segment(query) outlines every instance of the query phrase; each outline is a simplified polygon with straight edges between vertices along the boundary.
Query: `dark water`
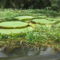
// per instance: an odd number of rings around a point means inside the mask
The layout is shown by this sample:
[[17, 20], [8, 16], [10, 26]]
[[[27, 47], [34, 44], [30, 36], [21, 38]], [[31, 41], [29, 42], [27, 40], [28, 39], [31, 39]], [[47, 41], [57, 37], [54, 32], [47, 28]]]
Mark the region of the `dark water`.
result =
[[0, 52], [0, 60], [60, 60], [60, 52], [56, 51], [52, 48], [49, 47], [45, 48], [41, 48], [37, 47], [32, 48], [30, 47], [31, 48], [23, 47], [25, 48], [20, 48], [14, 49], [14, 50], [10, 52], [6, 51], [5, 52], [1, 51]]

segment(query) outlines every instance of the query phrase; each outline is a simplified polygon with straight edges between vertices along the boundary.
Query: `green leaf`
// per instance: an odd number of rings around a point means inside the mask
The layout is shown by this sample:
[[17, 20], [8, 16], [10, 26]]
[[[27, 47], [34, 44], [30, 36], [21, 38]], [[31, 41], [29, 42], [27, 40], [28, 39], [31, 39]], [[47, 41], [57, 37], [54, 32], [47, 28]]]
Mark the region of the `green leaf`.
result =
[[1, 22], [0, 24], [0, 28], [19, 28], [28, 26], [28, 23], [17, 21], [8, 21], [4, 22]]
[[14, 33], [18, 34], [21, 33], [25, 33], [29, 31], [32, 31], [34, 29], [31, 27], [26, 27], [28, 28], [18, 29], [0, 29], [0, 33], [3, 34], [16, 34]]
[[26, 21], [29, 20], [33, 19], [35, 17], [31, 16], [17, 16], [19, 17], [14, 17], [16, 18], [14, 19], [21, 20], [25, 21], [26, 19]]
[[50, 21], [46, 19], [35, 19], [31, 21], [42, 24], [52, 24], [56, 22], [54, 21]]

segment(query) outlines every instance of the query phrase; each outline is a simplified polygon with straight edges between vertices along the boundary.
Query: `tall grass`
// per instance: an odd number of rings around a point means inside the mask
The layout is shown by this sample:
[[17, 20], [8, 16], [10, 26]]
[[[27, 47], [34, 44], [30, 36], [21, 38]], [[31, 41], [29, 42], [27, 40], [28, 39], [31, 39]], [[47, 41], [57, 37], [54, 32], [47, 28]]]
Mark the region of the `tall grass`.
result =
[[[52, 44], [56, 43], [60, 43], [60, 32], [59, 34], [60, 28], [53, 28], [47, 29], [46, 27], [42, 27], [38, 28], [40, 27], [37, 28], [33, 31], [32, 32], [28, 32], [26, 36], [27, 41], [30, 43], [40, 42], [40, 44], [51, 43], [49, 44], [54, 43]], [[49, 43], [49, 41], [50, 41], [50, 42]]]

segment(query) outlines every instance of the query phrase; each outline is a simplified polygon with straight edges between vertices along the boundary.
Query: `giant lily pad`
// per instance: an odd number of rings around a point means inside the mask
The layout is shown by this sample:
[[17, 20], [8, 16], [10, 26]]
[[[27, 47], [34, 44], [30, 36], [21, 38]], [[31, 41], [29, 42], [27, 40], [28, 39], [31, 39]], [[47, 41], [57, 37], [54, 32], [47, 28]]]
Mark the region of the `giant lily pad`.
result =
[[18, 20], [24, 20], [22, 21], [29, 20], [30, 20], [34, 18], [35, 17], [29, 16], [19, 16], [14, 18]]
[[14, 33], [18, 34], [21, 33], [25, 33], [29, 31], [32, 31], [34, 29], [31, 27], [26, 27], [28, 28], [16, 29], [0, 29], [0, 34], [16, 34]]
[[43, 25], [46, 24], [47, 25], [48, 24], [49, 25], [55, 23], [55, 21], [50, 21], [46, 19], [33, 19], [35, 20], [31, 20], [36, 23], [43, 24]]
[[0, 24], [0, 28], [20, 28], [28, 26], [28, 23], [26, 23], [18, 21], [8, 21], [6, 22], [1, 22]]

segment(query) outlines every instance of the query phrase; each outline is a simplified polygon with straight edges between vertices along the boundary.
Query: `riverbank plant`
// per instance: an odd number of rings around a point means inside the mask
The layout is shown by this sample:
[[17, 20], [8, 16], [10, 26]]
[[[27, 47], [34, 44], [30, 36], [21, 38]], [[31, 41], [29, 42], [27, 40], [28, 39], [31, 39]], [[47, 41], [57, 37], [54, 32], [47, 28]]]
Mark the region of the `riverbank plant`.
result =
[[0, 46], [9, 46], [9, 47], [13, 46], [17, 46], [17, 45], [21, 46], [22, 44], [29, 45], [29, 44], [32, 45], [30, 44], [36, 45], [40, 45], [38, 46], [44, 45], [48, 45], [46, 46], [51, 45], [49, 46], [53, 45], [57, 45], [60, 46], [59, 44], [60, 42], [60, 32], [59, 34], [60, 29], [59, 26], [60, 28], [59, 24], [60, 24], [59, 20], [60, 22], [59, 14], [60, 16], [60, 12], [55, 11], [51, 10], [45, 10], [47, 9], [44, 10], [40, 9], [42, 10], [37, 9], [33, 10], [33, 9], [24, 10], [20, 10], [14, 9], [16, 10], [8, 9], [1, 9], [0, 12]]

